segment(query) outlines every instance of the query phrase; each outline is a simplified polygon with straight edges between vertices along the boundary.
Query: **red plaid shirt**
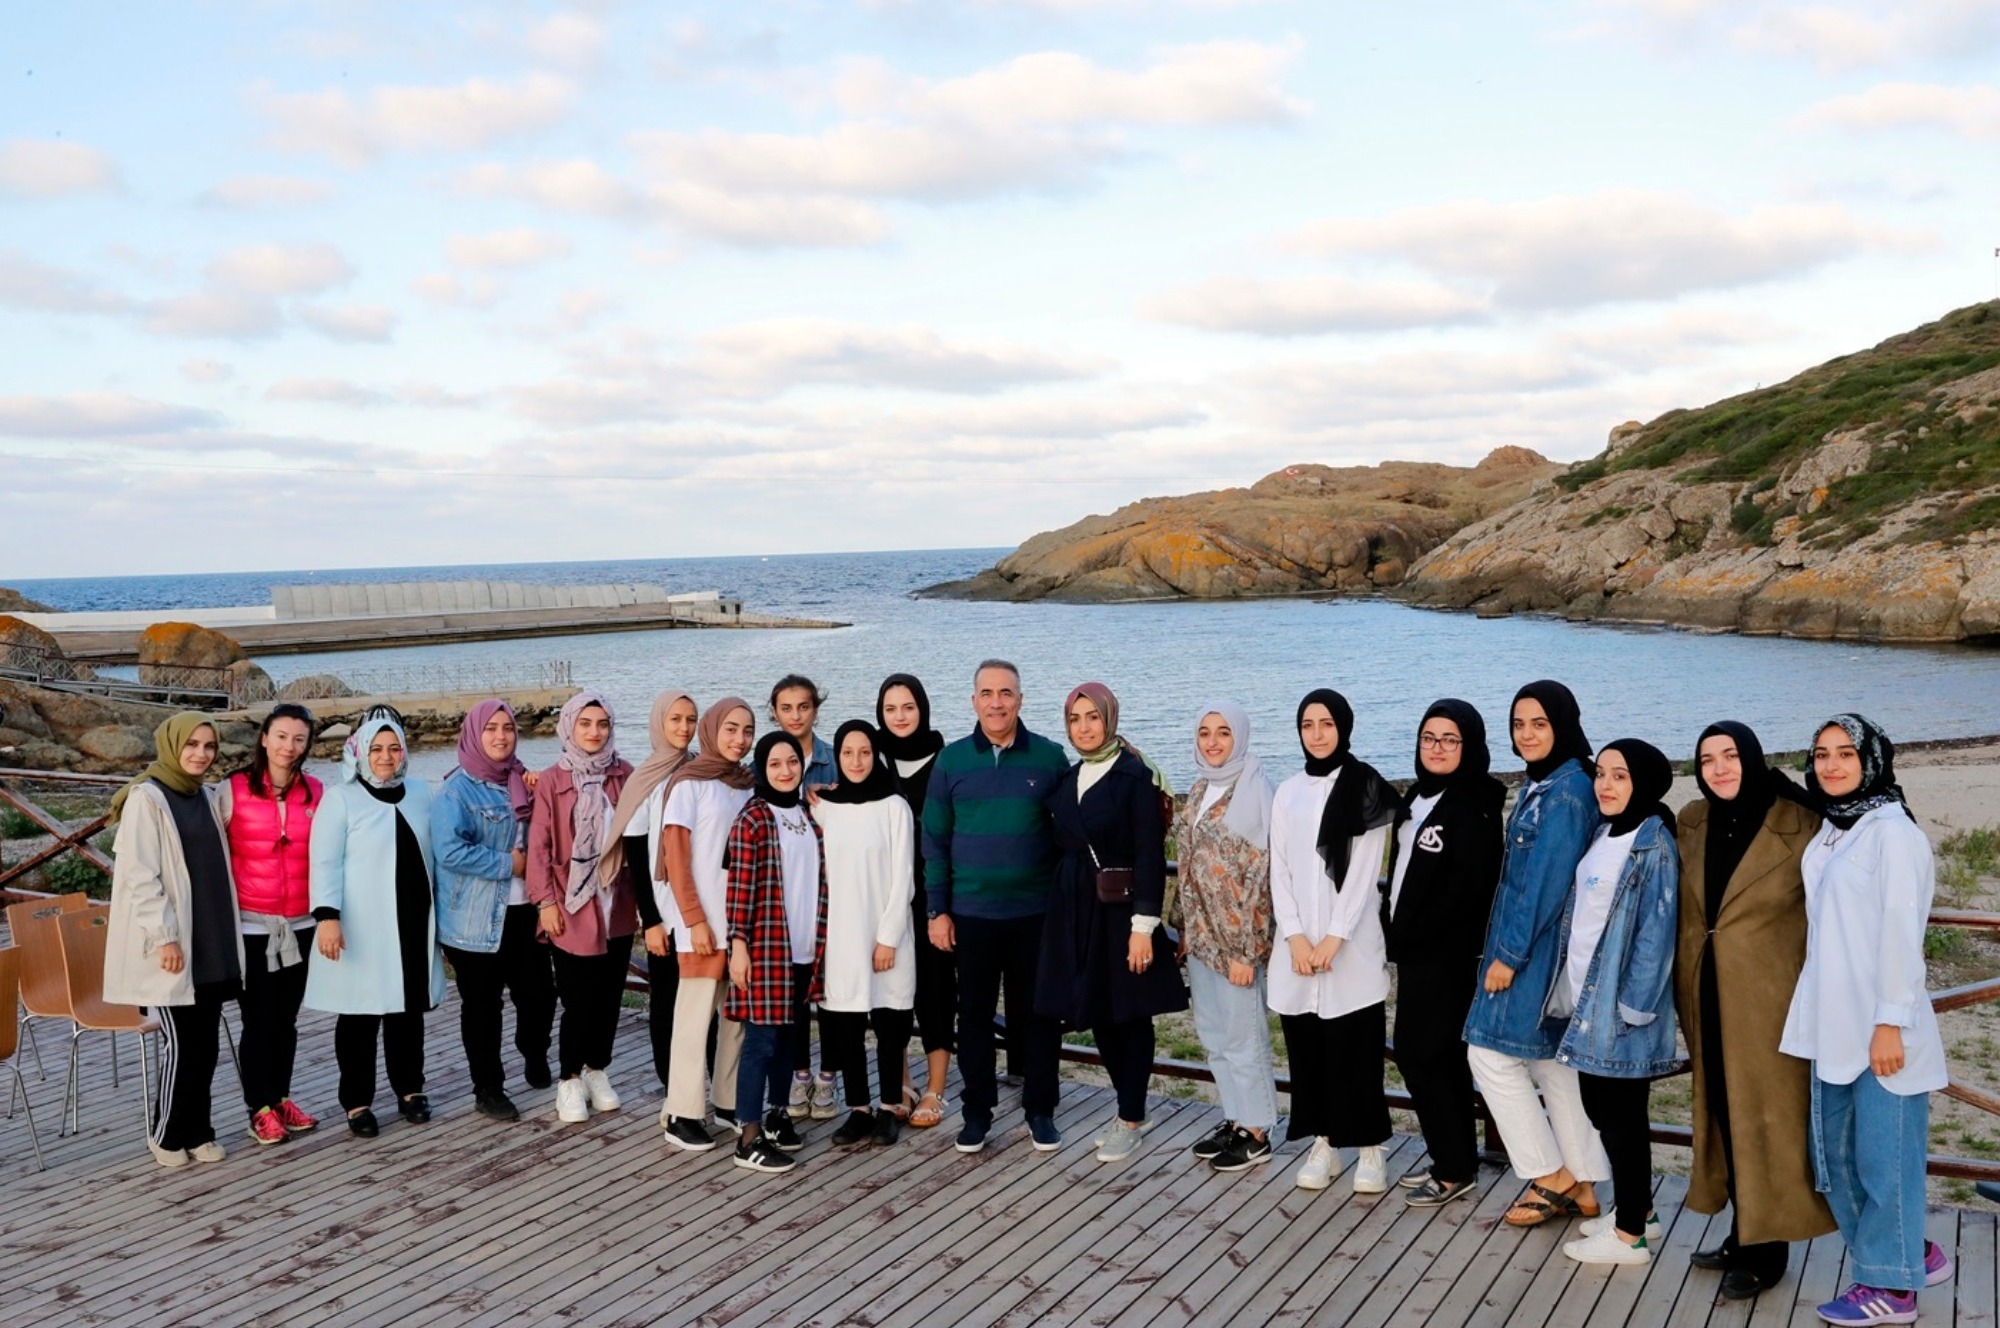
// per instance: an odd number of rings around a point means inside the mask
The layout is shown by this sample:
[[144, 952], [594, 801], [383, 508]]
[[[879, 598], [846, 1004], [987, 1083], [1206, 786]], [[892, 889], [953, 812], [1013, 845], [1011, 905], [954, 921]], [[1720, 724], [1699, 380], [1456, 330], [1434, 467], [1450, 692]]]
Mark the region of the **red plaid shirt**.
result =
[[[732, 953], [735, 940], [744, 939], [751, 959], [748, 989], [730, 984], [723, 1011], [725, 1018], [757, 1024], [784, 1025], [792, 1021], [793, 962], [785, 899], [780, 830], [770, 804], [754, 796], [743, 808], [732, 826], [723, 859], [728, 878], [727, 901], [728, 938]], [[823, 835], [816, 821], [808, 820], [820, 849], [815, 954], [810, 1000], [820, 1000], [826, 936], [827, 889]]]

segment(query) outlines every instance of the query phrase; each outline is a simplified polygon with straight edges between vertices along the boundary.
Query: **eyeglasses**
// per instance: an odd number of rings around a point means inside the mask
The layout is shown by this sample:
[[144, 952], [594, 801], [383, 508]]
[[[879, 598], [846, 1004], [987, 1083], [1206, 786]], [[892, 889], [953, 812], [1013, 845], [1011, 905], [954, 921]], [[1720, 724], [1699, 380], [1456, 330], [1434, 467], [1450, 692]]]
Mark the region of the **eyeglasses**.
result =
[[1419, 735], [1419, 747], [1428, 750], [1457, 751], [1462, 747], [1461, 737], [1446, 735], [1442, 736], [1427, 733]]

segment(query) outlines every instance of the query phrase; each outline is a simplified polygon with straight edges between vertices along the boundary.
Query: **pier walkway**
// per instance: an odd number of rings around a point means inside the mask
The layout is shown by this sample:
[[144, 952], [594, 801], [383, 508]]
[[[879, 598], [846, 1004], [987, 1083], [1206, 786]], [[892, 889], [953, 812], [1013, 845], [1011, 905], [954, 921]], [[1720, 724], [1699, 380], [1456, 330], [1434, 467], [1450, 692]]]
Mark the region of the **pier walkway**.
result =
[[[800, 1170], [775, 1180], [733, 1169], [724, 1151], [686, 1155], [662, 1144], [643, 1010], [625, 1010], [612, 1074], [626, 1107], [577, 1127], [555, 1122], [550, 1091], [517, 1093], [525, 1120], [501, 1125], [474, 1115], [458, 1039], [455, 996], [429, 1018], [431, 1124], [404, 1125], [381, 1090], [382, 1137], [352, 1139], [335, 1108], [330, 1017], [305, 1015], [296, 1096], [325, 1122], [317, 1133], [261, 1150], [244, 1138], [228, 1056], [215, 1080], [216, 1122], [232, 1155], [224, 1164], [163, 1171], [146, 1155], [131, 1045], [121, 1088], [111, 1088], [105, 1037], [85, 1037], [81, 1135], [56, 1139], [63, 1039], [59, 1025], [41, 1028], [46, 1082], [23, 1051], [50, 1169], [34, 1172], [22, 1115], [0, 1121], [0, 1324], [111, 1328], [250, 1325], [505, 1328], [510, 1325], [857, 1324], [935, 1328], [1004, 1325], [1489, 1325], [1493, 1328], [1803, 1328], [1845, 1282], [1837, 1237], [1798, 1247], [1786, 1282], [1753, 1302], [1715, 1303], [1717, 1275], [1689, 1268], [1689, 1252], [1718, 1242], [1728, 1223], [1684, 1210], [1682, 1180], [1659, 1180], [1656, 1202], [1668, 1235], [1646, 1269], [1581, 1268], [1560, 1255], [1566, 1228], [1514, 1231], [1498, 1221], [1519, 1184], [1489, 1167], [1480, 1198], [1430, 1212], [1407, 1209], [1396, 1195], [1354, 1196], [1345, 1177], [1317, 1195], [1291, 1185], [1300, 1149], [1283, 1148], [1275, 1164], [1229, 1178], [1192, 1163], [1184, 1150], [1218, 1121], [1214, 1106], [1161, 1096], [1145, 1151], [1126, 1165], [1095, 1164], [1089, 1143], [1114, 1112], [1109, 1090], [1066, 1083], [1059, 1121], [1067, 1142], [1053, 1155], [1030, 1149], [1012, 1091], [1003, 1091], [996, 1142], [974, 1158], [951, 1150], [958, 1114], [887, 1149], [836, 1150], [827, 1140], [834, 1122], [809, 1122]], [[1956, 1281], [1923, 1294], [1924, 1325], [1989, 1328], [1995, 1323], [1995, 1214], [1941, 1208], [1927, 1228], [1959, 1261]], [[1396, 1139], [1392, 1176], [1421, 1157], [1421, 1142]]]

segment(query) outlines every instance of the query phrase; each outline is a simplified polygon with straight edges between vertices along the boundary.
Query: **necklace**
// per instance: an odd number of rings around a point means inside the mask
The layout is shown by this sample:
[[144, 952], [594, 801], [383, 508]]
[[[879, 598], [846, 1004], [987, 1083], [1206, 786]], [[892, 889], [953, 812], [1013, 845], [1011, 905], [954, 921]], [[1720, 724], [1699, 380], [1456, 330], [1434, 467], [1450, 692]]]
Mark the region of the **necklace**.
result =
[[798, 818], [795, 822], [787, 816], [785, 809], [773, 808], [782, 829], [799, 836], [810, 832], [810, 821], [802, 811], [798, 813]]

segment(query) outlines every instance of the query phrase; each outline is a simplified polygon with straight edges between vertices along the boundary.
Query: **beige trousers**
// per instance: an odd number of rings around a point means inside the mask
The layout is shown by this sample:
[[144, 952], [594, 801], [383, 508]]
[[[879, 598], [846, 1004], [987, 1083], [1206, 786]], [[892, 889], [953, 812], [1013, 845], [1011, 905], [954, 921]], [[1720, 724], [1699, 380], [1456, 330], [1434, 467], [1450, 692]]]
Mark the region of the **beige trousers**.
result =
[[673, 1116], [699, 1121], [707, 1117], [710, 1098], [718, 1109], [734, 1111], [736, 1084], [743, 1031], [741, 1023], [723, 1018], [718, 1025], [713, 1086], [708, 1083], [706, 1061], [707, 1032], [710, 1019], [719, 1014], [727, 991], [727, 980], [682, 976], [677, 989], [666, 1101], [668, 1112]]

